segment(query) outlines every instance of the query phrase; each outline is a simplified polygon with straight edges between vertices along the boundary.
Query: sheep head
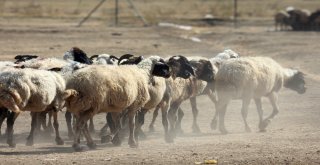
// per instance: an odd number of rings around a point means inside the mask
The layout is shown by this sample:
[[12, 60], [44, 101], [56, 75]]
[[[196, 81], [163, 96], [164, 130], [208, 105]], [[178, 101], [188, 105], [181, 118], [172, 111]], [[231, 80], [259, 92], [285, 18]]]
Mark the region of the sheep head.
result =
[[300, 71], [293, 70], [295, 71], [293, 75], [286, 81], [284, 85], [285, 87], [293, 90], [300, 94], [304, 94], [306, 91], [304, 75], [306, 75]]
[[171, 76], [170, 71], [170, 69], [168, 65], [163, 62], [159, 61], [160, 62], [156, 62], [153, 67], [152, 74], [152, 75], [160, 77], [169, 78]]
[[167, 65], [171, 68], [170, 70], [172, 78], [175, 79], [176, 77], [180, 77], [186, 79], [190, 77], [191, 75], [195, 75], [194, 70], [190, 63], [187, 59], [186, 57], [179, 55], [177, 56], [173, 56], [167, 61]]
[[208, 60], [202, 60], [202, 59], [198, 61], [192, 61], [190, 62], [191, 64], [195, 69], [195, 74], [198, 79], [203, 80], [208, 82], [212, 82], [214, 80], [215, 72], [215, 71], [210, 61]]
[[38, 58], [38, 56], [34, 55], [17, 55], [17, 57], [16, 55], [14, 59], [15, 59], [17, 60], [13, 63], [17, 64], [21, 62], [23, 62], [36, 58]]
[[65, 53], [63, 58], [66, 60], [70, 60], [75, 61], [82, 63], [88, 64], [92, 64], [92, 60], [89, 59], [87, 55], [84, 51], [77, 47], [73, 47], [70, 51], [68, 51]]
[[135, 65], [141, 62], [144, 58], [145, 57], [141, 56], [135, 57], [134, 55], [130, 54], [124, 54], [126, 55], [122, 55], [118, 60], [118, 65]]

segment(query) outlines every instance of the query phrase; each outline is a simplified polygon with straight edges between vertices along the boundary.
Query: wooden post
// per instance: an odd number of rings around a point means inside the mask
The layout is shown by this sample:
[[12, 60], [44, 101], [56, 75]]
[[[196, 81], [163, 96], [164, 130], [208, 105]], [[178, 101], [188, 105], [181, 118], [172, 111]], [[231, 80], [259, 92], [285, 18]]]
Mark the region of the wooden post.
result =
[[118, 0], [115, 0], [115, 26], [118, 26], [118, 17], [119, 11], [118, 6], [119, 8], [119, 4]]
[[237, 28], [237, 14], [238, 16], [237, 11], [237, 0], [234, 0], [234, 8], [233, 13], [234, 11], [233, 15], [234, 13], [234, 27]]
[[107, 0], [101, 0], [88, 14], [85, 18], [84, 18], [78, 23], [77, 27], [80, 27], [84, 22], [88, 20], [95, 11]]

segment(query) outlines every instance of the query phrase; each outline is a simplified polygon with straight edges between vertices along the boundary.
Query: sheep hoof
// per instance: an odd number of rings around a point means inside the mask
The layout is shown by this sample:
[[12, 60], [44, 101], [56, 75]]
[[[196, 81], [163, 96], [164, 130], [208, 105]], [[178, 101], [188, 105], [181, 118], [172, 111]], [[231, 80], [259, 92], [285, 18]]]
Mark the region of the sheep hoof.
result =
[[174, 141], [175, 140], [171, 137], [173, 136], [167, 135], [165, 137], [165, 141], [168, 143], [173, 143]]
[[57, 138], [55, 140], [57, 145], [64, 145], [64, 141], [59, 137], [55, 137]]
[[184, 131], [180, 128], [175, 130], [177, 131], [174, 133], [174, 137], [177, 135], [175, 134], [182, 135], [184, 134]]
[[271, 121], [269, 119], [265, 119], [267, 120], [263, 120], [261, 123], [260, 121], [259, 128], [261, 132], [265, 132], [266, 131], [266, 127], [270, 124]]
[[33, 139], [29, 138], [28, 137], [26, 144], [26, 146], [33, 146], [34, 142]]
[[46, 133], [50, 135], [54, 133], [54, 130], [52, 125], [50, 125], [46, 128], [45, 133]]
[[248, 133], [252, 132], [250, 131], [252, 130], [248, 127], [245, 127], [245, 131]]
[[89, 143], [86, 145], [91, 149], [96, 149], [97, 147], [97, 145], [93, 142]]
[[8, 147], [15, 148], [16, 147], [16, 143], [15, 143], [12, 141], [6, 143], [10, 146]]
[[143, 131], [141, 130], [139, 134], [139, 139], [144, 140], [148, 139], [147, 138], [147, 137]]
[[129, 145], [131, 148], [137, 148], [138, 146], [139, 145], [135, 142], [130, 142]]
[[211, 125], [210, 125], [212, 130], [216, 130], [217, 128], [217, 120], [212, 120]]
[[150, 125], [149, 128], [149, 132], [155, 132], [155, 129], [153, 125]]
[[193, 125], [192, 127], [193, 133], [201, 133], [201, 131], [199, 127], [197, 126], [199, 125]]
[[110, 141], [116, 146], [120, 146], [122, 142], [117, 134], [115, 137], [114, 135], [114, 138]]
[[81, 152], [84, 151], [84, 147], [80, 146], [80, 144], [74, 144], [72, 145], [73, 149], [77, 152]]
[[220, 129], [221, 134], [224, 135], [228, 134], [228, 131], [224, 129]]
[[73, 132], [68, 132], [68, 137], [69, 139], [73, 139], [74, 137], [74, 136]]
[[101, 143], [107, 143], [111, 141], [112, 140], [112, 136], [108, 135], [104, 135], [106, 136], [102, 136], [101, 139]]

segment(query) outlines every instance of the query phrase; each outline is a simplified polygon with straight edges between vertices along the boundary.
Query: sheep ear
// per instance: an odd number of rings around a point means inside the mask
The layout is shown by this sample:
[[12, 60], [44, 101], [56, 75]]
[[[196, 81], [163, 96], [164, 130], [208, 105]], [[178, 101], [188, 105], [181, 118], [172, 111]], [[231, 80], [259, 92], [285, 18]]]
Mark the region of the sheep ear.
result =
[[90, 60], [93, 60], [99, 56], [100, 55], [92, 55], [90, 58]]
[[61, 68], [56, 67], [54, 68], [49, 69], [49, 71], [59, 72], [63, 69]]
[[65, 100], [71, 97], [72, 96], [76, 97], [77, 96], [80, 94], [75, 90], [73, 89], [67, 89], [69, 90], [65, 90], [63, 94], [63, 99]]
[[110, 55], [110, 58], [113, 59], [119, 60], [119, 58], [113, 55]]
[[129, 59], [135, 55], [129, 54], [125, 54], [121, 56], [118, 61], [118, 65], [120, 65], [122, 60], [127, 59]]
[[215, 61], [214, 64], [217, 68], [220, 68], [221, 62], [219, 61]]

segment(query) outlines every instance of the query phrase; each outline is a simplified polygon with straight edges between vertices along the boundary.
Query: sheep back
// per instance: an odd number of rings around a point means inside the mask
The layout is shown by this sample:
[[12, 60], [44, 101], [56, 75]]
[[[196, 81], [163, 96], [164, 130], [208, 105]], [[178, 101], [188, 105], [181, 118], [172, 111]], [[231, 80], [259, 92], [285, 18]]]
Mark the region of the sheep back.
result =
[[76, 114], [91, 109], [96, 113], [101, 112], [120, 112], [126, 108], [137, 109], [145, 105], [150, 98], [148, 91], [148, 85], [149, 81], [147, 72], [140, 69], [135, 66], [121, 66], [99, 65], [93, 65], [79, 70], [74, 73], [69, 80], [67, 84], [67, 89], [75, 89], [79, 94], [79, 96], [70, 98], [67, 104], [68, 111], [72, 112]]
[[246, 57], [240, 58], [232, 59], [225, 61], [221, 66], [216, 76], [215, 88], [219, 94], [219, 97], [223, 97], [225, 93], [225, 95], [231, 96], [234, 98], [238, 98], [247, 96], [256, 97], [260, 97], [268, 94], [273, 91], [279, 91], [283, 84], [283, 80], [282, 67], [276, 62], [270, 58], [266, 57]]
[[1, 102], [2, 106], [7, 106], [12, 107], [14, 104], [18, 106], [20, 110], [25, 111], [32, 111], [34, 112], [39, 111], [43, 111], [48, 105], [53, 104], [59, 108], [63, 105], [58, 105], [58, 102], [54, 99], [58, 98], [57, 100], [62, 101], [62, 95], [65, 89], [65, 83], [62, 77], [55, 73], [49, 71], [29, 69], [11, 69], [13, 70], [2, 72], [0, 75], [0, 94]]

